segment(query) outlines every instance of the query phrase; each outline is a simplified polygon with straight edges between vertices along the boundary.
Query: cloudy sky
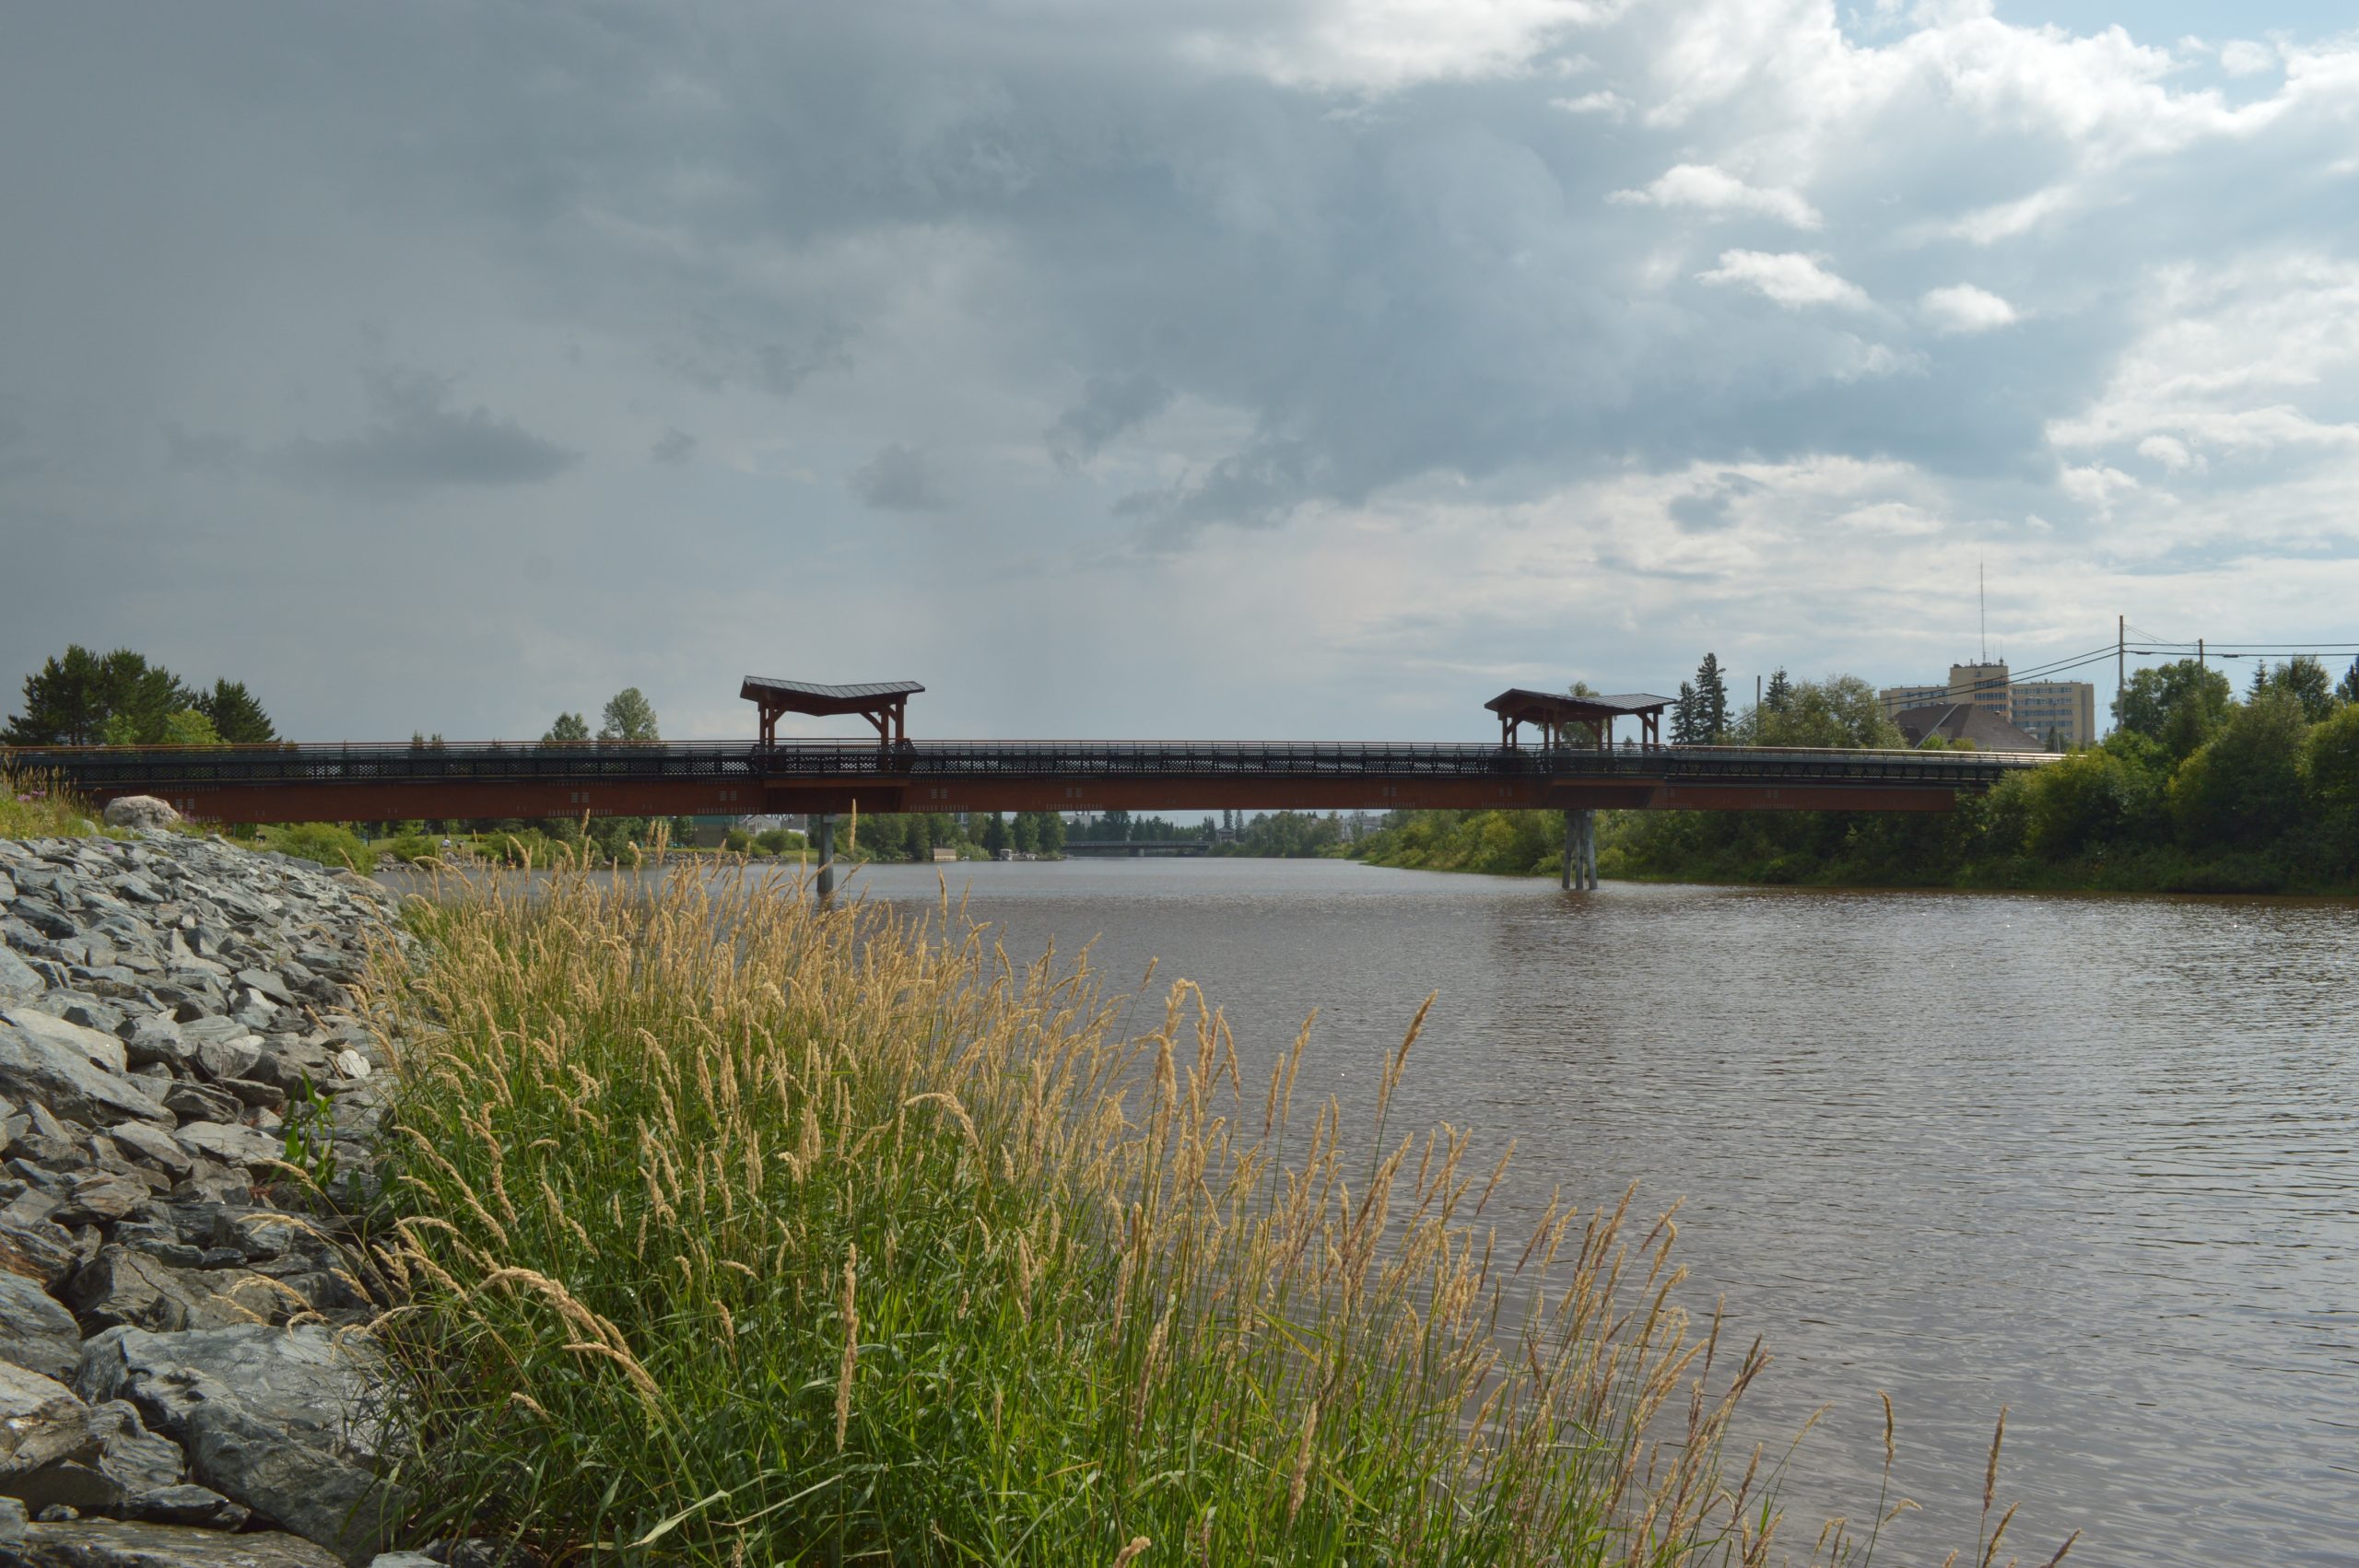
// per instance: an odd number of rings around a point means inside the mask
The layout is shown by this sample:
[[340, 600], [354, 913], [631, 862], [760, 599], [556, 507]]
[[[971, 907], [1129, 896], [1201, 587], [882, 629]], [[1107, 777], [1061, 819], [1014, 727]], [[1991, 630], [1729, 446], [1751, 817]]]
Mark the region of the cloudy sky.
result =
[[916, 734], [1480, 736], [1480, 701], [1508, 683], [1672, 690], [1708, 648], [1733, 670], [1931, 680], [1977, 647], [1976, 564], [1988, 565], [1989, 642], [2021, 667], [2108, 642], [2118, 613], [2164, 637], [2359, 639], [2359, 39], [2340, 6], [2105, 0], [1215, 0], [679, 5], [678, 0], [135, 6], [82, 1], [0, 13], [0, 683], [71, 642], [133, 646], [190, 675], [242, 677], [295, 735], [521, 735], [637, 684], [678, 736], [751, 733], [738, 675], [921, 679]]

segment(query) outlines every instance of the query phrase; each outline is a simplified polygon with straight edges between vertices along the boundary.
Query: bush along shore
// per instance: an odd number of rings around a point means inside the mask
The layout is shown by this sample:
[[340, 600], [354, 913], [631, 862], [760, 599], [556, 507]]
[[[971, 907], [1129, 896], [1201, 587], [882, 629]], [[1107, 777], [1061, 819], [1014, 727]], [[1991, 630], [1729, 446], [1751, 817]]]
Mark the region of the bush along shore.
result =
[[[162, 1568], [617, 1562], [1755, 1564], [1781, 1560], [1768, 1464], [1722, 1451], [1732, 1410], [1763, 1363], [1680, 1312], [1669, 1228], [1553, 1205], [1528, 1234], [1498, 1235], [1485, 1215], [1505, 1168], [1461, 1132], [1388, 1129], [1383, 1115], [1416, 1036], [1383, 1063], [1375, 1129], [1352, 1137], [1332, 1104], [1296, 1110], [1300, 1045], [1249, 1087], [1225, 1025], [1188, 985], [1143, 1019], [1076, 964], [1014, 965], [950, 907], [925, 920], [857, 904], [823, 912], [775, 877], [482, 875], [395, 918], [372, 883], [219, 841], [141, 830], [0, 844], [0, 1120], [7, 1138], [0, 1233], [0, 1563]], [[1817, 1561], [1866, 1562], [1874, 1533], [1833, 1529], [1803, 1550]], [[1966, 1561], [1993, 1561], [2004, 1514]]]

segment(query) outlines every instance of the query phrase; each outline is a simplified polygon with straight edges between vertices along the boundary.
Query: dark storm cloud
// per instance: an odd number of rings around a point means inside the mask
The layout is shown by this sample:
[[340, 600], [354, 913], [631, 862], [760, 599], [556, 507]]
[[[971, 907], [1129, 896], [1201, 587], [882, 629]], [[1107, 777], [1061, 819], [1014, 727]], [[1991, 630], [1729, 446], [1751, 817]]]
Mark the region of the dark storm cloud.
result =
[[325, 440], [299, 439], [284, 449], [279, 459], [290, 473], [310, 481], [370, 492], [404, 492], [447, 486], [503, 486], [546, 482], [578, 463], [581, 455], [478, 407], [455, 407], [450, 381], [412, 370], [371, 371], [367, 380], [368, 401], [375, 416], [369, 427], [350, 436]]
[[[2296, 41], [2224, 88], [2218, 45], [2085, 36], [2007, 28], [1967, 0], [1918, 6], [1847, 37], [1825, 0], [1684, 0], [1649, 6], [1365, 0], [1083, 6], [937, 0], [841, 7], [603, 0], [597, 5], [299, 7], [229, 1], [204, 8], [19, 7], [0, 56], [0, 209], [12, 215], [0, 315], [0, 476], [17, 515], [191, 540], [193, 559], [296, 558], [321, 577], [363, 568], [317, 525], [322, 487], [365, 497], [390, 525], [551, 592], [546, 616], [487, 614], [472, 645], [420, 647], [414, 623], [332, 631], [413, 655], [412, 685], [468, 695], [494, 650], [532, 686], [533, 723], [676, 667], [685, 688], [778, 623], [762, 603], [643, 605], [651, 516], [716, 561], [806, 561], [940, 597], [943, 646], [994, 693], [1067, 691], [1006, 673], [1117, 641], [1151, 665], [1217, 641], [1249, 685], [1271, 638], [1345, 638], [1398, 592], [1447, 626], [1493, 614], [1503, 583], [1531, 586], [1534, 628], [1571, 592], [1638, 618], [1647, 582], [1684, 586], [1619, 645], [1715, 636], [1796, 579], [1840, 592], [1844, 571], [1949, 581], [1948, 536], [2036, 537], [2052, 585], [2236, 546], [2260, 560], [2345, 538], [2355, 352], [2335, 333], [2359, 284], [2347, 213], [2353, 53]], [[1083, 560], [1102, 602], [1135, 607], [1197, 567], [1312, 587], [1316, 609], [1279, 614], [1223, 585], [1226, 633], [1100, 624], [1058, 571]], [[188, 594], [82, 572], [125, 626], [213, 636]], [[792, 632], [832, 654], [886, 621], [846, 599], [812, 606]], [[921, 562], [872, 514], [948, 509], [974, 527], [933, 530]], [[0, 658], [37, 663], [54, 627], [40, 605], [0, 629]], [[605, 594], [625, 607], [611, 635], [581, 637], [578, 605]], [[458, 733], [464, 713], [386, 716]], [[1794, 668], [1828, 667], [1837, 652], [1786, 649]]]
[[1140, 372], [1125, 376], [1092, 376], [1086, 383], [1082, 402], [1063, 414], [1043, 438], [1059, 466], [1070, 469], [1086, 465], [1110, 440], [1166, 410], [1173, 400], [1174, 390], [1151, 375]]
[[926, 455], [921, 451], [896, 443], [886, 445], [851, 475], [852, 490], [863, 503], [874, 509], [901, 512], [940, 511], [948, 505]]

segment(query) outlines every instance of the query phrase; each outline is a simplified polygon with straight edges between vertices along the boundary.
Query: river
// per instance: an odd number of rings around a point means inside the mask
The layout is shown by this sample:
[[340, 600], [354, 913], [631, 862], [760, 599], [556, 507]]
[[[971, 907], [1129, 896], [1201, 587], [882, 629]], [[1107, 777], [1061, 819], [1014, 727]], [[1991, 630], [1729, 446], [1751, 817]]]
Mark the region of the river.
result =
[[[2009, 1410], [2000, 1497], [2023, 1500], [2001, 1556], [2041, 1563], [2072, 1527], [2086, 1531], [2071, 1562], [2133, 1568], [2359, 1562], [2359, 906], [2282, 901], [1728, 889], [1619, 884], [1568, 896], [1548, 883], [1379, 870], [1344, 862], [1156, 860], [940, 867], [1018, 957], [1092, 941], [1101, 970], [1196, 979], [1228, 1014], [1249, 1060], [1264, 1061], [1319, 1010], [1302, 1082], [1356, 1107], [1425, 994], [1440, 996], [1392, 1117], [1395, 1129], [1443, 1120], [1479, 1131], [1478, 1154], [1517, 1141], [1510, 1207], [1528, 1217], [1558, 1188], [1594, 1205], [1638, 1181], [1642, 1209], [1677, 1199], [1691, 1306], [1724, 1300], [1736, 1338], [1763, 1337], [1777, 1359], [1750, 1400], [1749, 1434], [1790, 1433], [1825, 1406], [1784, 1486], [1790, 1545], [1801, 1555], [1825, 1513], [1871, 1514], [1882, 1449], [1881, 1389], [1899, 1411], [1895, 1491], [1924, 1504], [1885, 1536], [1887, 1563], [1970, 1560], [1993, 1421]], [[936, 868], [896, 865], [862, 872], [851, 888], [898, 904], [935, 897]]]

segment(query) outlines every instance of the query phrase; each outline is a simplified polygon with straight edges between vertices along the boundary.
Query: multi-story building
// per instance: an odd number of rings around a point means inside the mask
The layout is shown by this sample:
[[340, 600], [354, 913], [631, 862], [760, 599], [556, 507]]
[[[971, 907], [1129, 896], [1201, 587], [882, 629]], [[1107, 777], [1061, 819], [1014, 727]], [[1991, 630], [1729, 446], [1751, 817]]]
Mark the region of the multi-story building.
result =
[[2093, 684], [2050, 681], [2011, 683], [2005, 662], [1953, 664], [1947, 685], [1895, 686], [1879, 691], [1879, 699], [1887, 716], [1942, 704], [1972, 706], [2047, 743], [2053, 736], [2068, 745], [2090, 744], [2096, 739]]
[[2043, 681], [2017, 683], [2012, 686], [2012, 721], [2018, 727], [2047, 741], [2059, 736], [2067, 745], [2085, 745], [2095, 741], [2095, 688], [2091, 683]]

